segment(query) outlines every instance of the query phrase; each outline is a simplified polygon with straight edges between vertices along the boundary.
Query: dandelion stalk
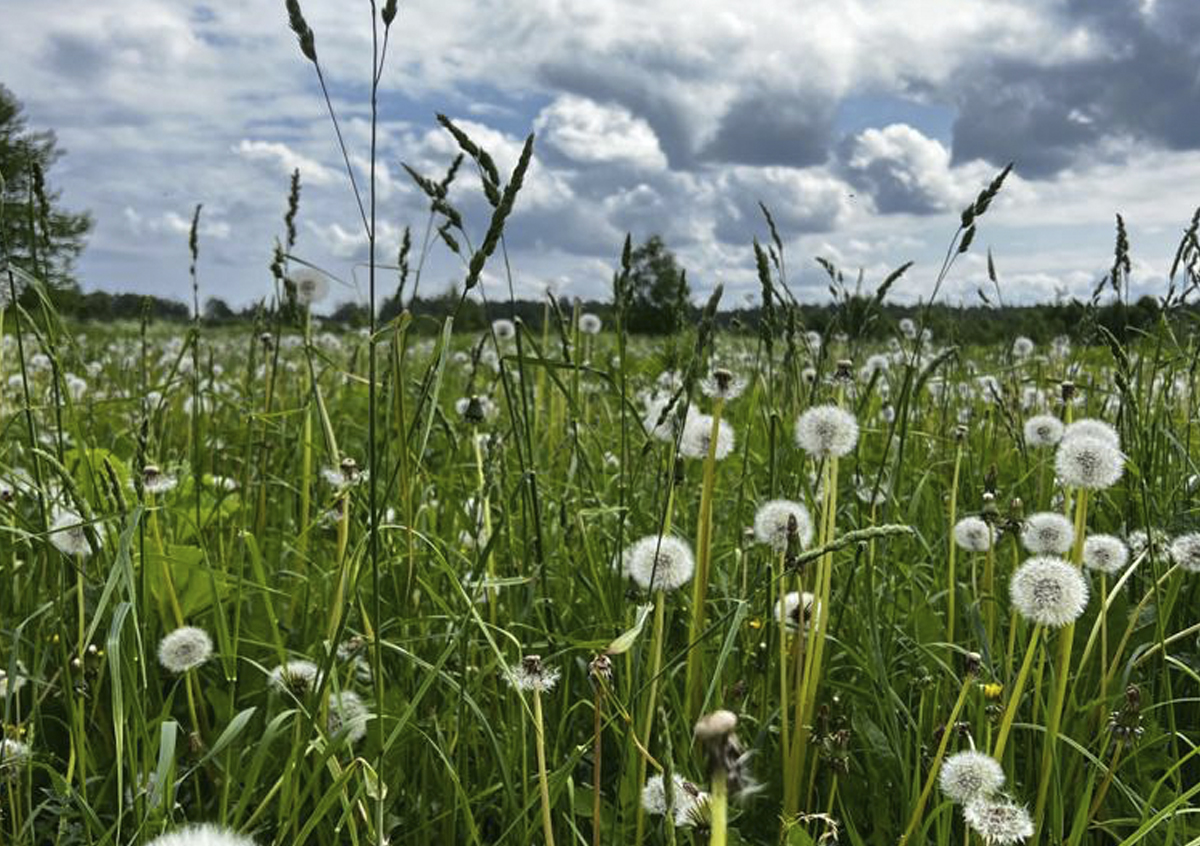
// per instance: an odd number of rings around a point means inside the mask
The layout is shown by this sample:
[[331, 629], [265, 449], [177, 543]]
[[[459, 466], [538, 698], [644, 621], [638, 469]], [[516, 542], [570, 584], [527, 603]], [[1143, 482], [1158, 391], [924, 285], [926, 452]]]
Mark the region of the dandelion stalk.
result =
[[1030, 638], [1015, 682], [1012, 687], [1007, 705], [990, 755], [997, 760], [1002, 761], [1006, 743], [1032, 666], [1042, 628], [1040, 624], [1034, 626], [1030, 634]]
[[711, 825], [710, 846], [726, 846], [727, 841], [728, 813], [728, 791], [727, 772], [722, 769], [717, 769], [713, 774], [711, 782], [711, 796], [710, 803]]
[[692, 715], [700, 712], [703, 682], [700, 665], [703, 655], [699, 642], [703, 633], [705, 621], [705, 607], [711, 562], [712, 518], [712, 506], [715, 480], [716, 453], [724, 400], [719, 396], [714, 400], [708, 451], [705, 458], [697, 527], [697, 568], [693, 588], [691, 623], [689, 630], [689, 650], [686, 671], [686, 684], [688, 711]]
[[553, 846], [554, 840], [548, 779], [545, 754], [544, 725], [540, 689], [536, 686], [533, 691], [535, 734], [535, 747], [536, 751], [543, 829], [546, 846]]
[[955, 725], [964, 705], [974, 679], [974, 674], [967, 673], [954, 706], [942, 732], [940, 741], [921, 793], [900, 841], [901, 846], [907, 842], [919, 825], [926, 805], [930, 796]]
[[961, 462], [963, 450], [963, 439], [959, 438], [956, 448], [953, 475], [949, 503], [949, 524], [951, 528], [948, 537], [949, 548], [948, 552], [947, 595], [948, 600], [946, 638], [948, 644], [954, 644], [956, 609], [956, 562], [957, 544], [955, 540], [953, 529], [957, 522], [957, 495], [960, 478]]

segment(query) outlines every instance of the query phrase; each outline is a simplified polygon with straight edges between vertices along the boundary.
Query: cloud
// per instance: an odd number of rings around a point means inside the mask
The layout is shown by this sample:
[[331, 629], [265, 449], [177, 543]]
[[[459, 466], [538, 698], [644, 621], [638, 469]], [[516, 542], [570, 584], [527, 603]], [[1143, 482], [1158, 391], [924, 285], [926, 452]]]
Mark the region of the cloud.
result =
[[542, 136], [544, 142], [573, 162], [588, 164], [606, 164], [627, 165], [640, 170], [661, 170], [667, 166], [667, 161], [653, 130], [646, 121], [633, 115], [626, 109], [598, 103], [579, 96], [564, 95], [542, 110], [534, 121], [534, 127]]
[[335, 171], [311, 159], [296, 152], [283, 143], [243, 138], [233, 149], [237, 154], [251, 161], [264, 161], [278, 165], [279, 172], [289, 174], [298, 168], [304, 183], [320, 185], [332, 184], [339, 177]]

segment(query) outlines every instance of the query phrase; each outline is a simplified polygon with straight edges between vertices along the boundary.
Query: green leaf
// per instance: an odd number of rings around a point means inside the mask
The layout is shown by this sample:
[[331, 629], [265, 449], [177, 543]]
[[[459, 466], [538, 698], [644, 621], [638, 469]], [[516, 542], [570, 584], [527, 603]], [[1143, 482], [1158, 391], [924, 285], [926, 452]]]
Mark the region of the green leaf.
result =
[[635, 624], [610, 643], [605, 652], [610, 655], [622, 654], [630, 649], [640, 635], [645, 625], [646, 620], [653, 609], [653, 604], [638, 605]]

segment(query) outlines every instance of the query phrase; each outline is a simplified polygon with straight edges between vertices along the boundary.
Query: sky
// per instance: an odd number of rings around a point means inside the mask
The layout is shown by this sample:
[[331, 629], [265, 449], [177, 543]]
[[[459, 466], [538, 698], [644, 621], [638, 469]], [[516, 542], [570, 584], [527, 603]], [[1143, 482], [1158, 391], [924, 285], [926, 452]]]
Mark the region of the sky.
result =
[[[758, 297], [752, 241], [769, 237], [758, 204], [769, 207], [784, 241], [789, 286], [805, 302], [827, 299], [827, 280], [815, 258], [825, 257], [872, 290], [894, 266], [916, 262], [890, 295], [898, 303], [927, 298], [962, 209], [1009, 160], [1016, 168], [939, 296], [946, 302], [975, 304], [991, 248], [1005, 303], [1028, 303], [1087, 296], [1111, 263], [1116, 213], [1127, 221], [1134, 262], [1132, 293], [1162, 294], [1176, 245], [1200, 200], [1200, 2], [1185, 0], [717, 0], [403, 0], [390, 39], [379, 97], [377, 261], [393, 264], [403, 227], [410, 226], [419, 253], [429, 207], [400, 164], [439, 179], [457, 150], [434, 116], [444, 111], [492, 155], [506, 177], [528, 132], [536, 132], [535, 157], [505, 236], [515, 295], [538, 298], [549, 286], [565, 296], [606, 299], [626, 232], [638, 241], [659, 233], [687, 269], [697, 301], [721, 283], [729, 306]], [[31, 127], [55, 129], [66, 155], [49, 174], [68, 208], [92, 210], [97, 224], [77, 269], [83, 288], [144, 292], [191, 301], [186, 236], [193, 207], [201, 202], [199, 290], [240, 307], [273, 294], [268, 265], [283, 222], [290, 170], [299, 167], [303, 184], [295, 254], [336, 277], [327, 303], [366, 299], [366, 238], [313, 66], [301, 56], [280, 0], [0, 0], [0, 79], [24, 104]], [[302, 0], [357, 179], [364, 186], [369, 148], [370, 10], [363, 0]], [[450, 193], [475, 244], [482, 240], [489, 214], [477, 174], [464, 168]], [[435, 240], [423, 265], [421, 291], [433, 294], [464, 278], [463, 263]], [[504, 262], [491, 261], [483, 279], [489, 297], [508, 295]], [[380, 297], [395, 289], [389, 270], [380, 280]]]

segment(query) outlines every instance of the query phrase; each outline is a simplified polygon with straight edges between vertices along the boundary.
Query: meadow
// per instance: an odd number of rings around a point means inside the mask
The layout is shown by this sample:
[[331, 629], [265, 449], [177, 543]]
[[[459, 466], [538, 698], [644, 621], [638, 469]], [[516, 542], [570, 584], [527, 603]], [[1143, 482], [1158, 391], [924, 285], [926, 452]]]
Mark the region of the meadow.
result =
[[[430, 248], [447, 249], [463, 261], [460, 306], [480, 296], [485, 267], [513, 285], [502, 236], [534, 152], [532, 135], [510, 176], [450, 119], [439, 118], [462, 152], [441, 180], [408, 172], [431, 202], [423, 243], [406, 242], [396, 267], [377, 266], [374, 175], [360, 187], [344, 157], [370, 249], [368, 328], [337, 330], [314, 313], [329, 279], [294, 253], [300, 177], [295, 176], [272, 270], [274, 289], [249, 322], [215, 327], [199, 319], [205, 281], [197, 206], [189, 239], [195, 320], [189, 324], [83, 322], [62, 317], [36, 267], [6, 261], [0, 303], [0, 594], [0, 843], [201, 846], [448, 843], [485, 844], [1188, 844], [1200, 842], [1200, 680], [1199, 349], [1187, 297], [1200, 283], [1200, 212], [1186, 232], [1154, 325], [1120, 332], [1086, 318], [1074, 338], [1012, 338], [986, 347], [931, 332], [925, 318], [1008, 174], [1005, 168], [965, 210], [922, 308], [895, 322], [879, 309], [905, 264], [868, 295], [849, 295], [832, 265], [836, 316], [817, 333], [804, 325], [770, 211], [755, 253], [762, 300], [753, 327], [718, 329], [719, 286], [696, 318], [661, 336], [630, 334], [631, 242], [612, 273], [611, 310], [602, 317], [548, 296], [538, 322], [502, 319], [466, 332], [450, 316], [377, 318], [383, 275], [419, 273]], [[1112, 271], [1085, 312], [1126, 313], [1130, 262], [1122, 225]], [[396, 3], [384, 3], [376, 28], [370, 117], [374, 139], [377, 89]], [[453, 180], [479, 182], [489, 217], [482, 226], [451, 204]], [[292, 0], [288, 20], [324, 92], [314, 35]]]

